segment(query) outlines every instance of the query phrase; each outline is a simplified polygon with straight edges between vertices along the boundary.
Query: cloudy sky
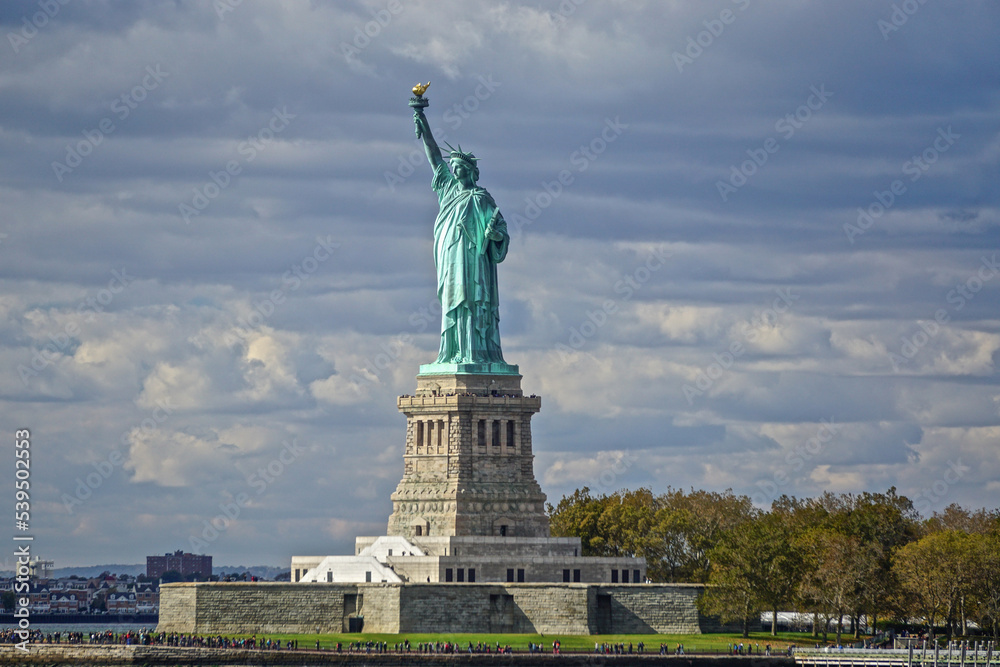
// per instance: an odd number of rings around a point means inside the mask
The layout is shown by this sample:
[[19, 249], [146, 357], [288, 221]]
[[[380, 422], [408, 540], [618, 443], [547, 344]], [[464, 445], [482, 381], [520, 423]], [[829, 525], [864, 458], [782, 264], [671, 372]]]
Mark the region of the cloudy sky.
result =
[[766, 506], [776, 495], [899, 489], [927, 513], [954, 502], [976, 507], [1000, 505], [1000, 213], [1000, 75], [1000, 4], [992, 1], [562, 0], [362, 0], [331, 2], [35, 0], [0, 4], [0, 198], [0, 370], [3, 433], [30, 428], [33, 552], [65, 565], [142, 561], [146, 555], [181, 549], [213, 554], [217, 564], [287, 564], [295, 554], [350, 553], [355, 535], [382, 534], [401, 473], [404, 424], [394, 397], [414, 391], [417, 366], [435, 359], [438, 327], [430, 233], [437, 205], [407, 104], [413, 83], [430, 80], [428, 118], [440, 138], [481, 155], [482, 183], [497, 201], [515, 238], [500, 271], [502, 332], [506, 361], [520, 365], [525, 390], [544, 397], [534, 426], [535, 472], [551, 502], [585, 484], [602, 493], [624, 487], [732, 489]]

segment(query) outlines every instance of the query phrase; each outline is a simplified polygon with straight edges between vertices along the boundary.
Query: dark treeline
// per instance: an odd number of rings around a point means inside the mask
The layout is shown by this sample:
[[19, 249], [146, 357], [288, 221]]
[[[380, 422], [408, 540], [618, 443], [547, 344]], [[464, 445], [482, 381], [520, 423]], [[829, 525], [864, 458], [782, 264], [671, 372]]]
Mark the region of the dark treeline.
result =
[[745, 636], [762, 612], [772, 612], [772, 634], [776, 628], [779, 609], [813, 613], [816, 628], [835, 622], [839, 644], [845, 619], [850, 619], [857, 638], [862, 617], [872, 626], [879, 620], [926, 626], [933, 637], [935, 627], [943, 626], [949, 638], [954, 632], [965, 635], [970, 621], [992, 636], [1000, 636], [1000, 510], [969, 510], [954, 504], [924, 519], [909, 500], [891, 488], [886, 493], [831, 494], [805, 499], [782, 496], [766, 512], [755, 507], [748, 496], [693, 490], [686, 492], [669, 488], [658, 496], [645, 488], [594, 497], [585, 487], [548, 508], [553, 536], [580, 536], [584, 555], [645, 557], [649, 578], [655, 582], [693, 582], [709, 584], [698, 604], [705, 613], [720, 616], [724, 622], [742, 624]]

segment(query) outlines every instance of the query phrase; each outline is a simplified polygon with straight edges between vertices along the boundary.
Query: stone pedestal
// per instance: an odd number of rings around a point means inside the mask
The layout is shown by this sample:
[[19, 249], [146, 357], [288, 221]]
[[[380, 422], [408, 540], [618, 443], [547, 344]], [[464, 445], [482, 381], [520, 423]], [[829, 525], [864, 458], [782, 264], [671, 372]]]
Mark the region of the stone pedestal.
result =
[[[433, 365], [436, 372], [420, 372], [415, 395], [399, 396], [397, 408], [407, 416], [403, 477], [391, 498], [393, 505], [386, 536], [356, 538], [355, 553], [350, 556], [293, 556], [290, 581], [331, 584], [345, 582], [397, 585], [421, 584], [546, 583], [572, 586], [585, 583], [636, 584], [646, 581], [646, 560], [633, 557], [583, 557], [580, 537], [551, 538], [545, 508], [545, 498], [534, 476], [530, 419], [541, 408], [541, 398], [522, 394], [520, 374], [506, 371], [517, 367], [507, 365], [498, 372], [439, 372], [442, 365]], [[563, 593], [544, 589], [554, 609], [560, 607]], [[490, 593], [490, 604], [500, 604], [498, 594]]]
[[549, 526], [544, 506], [546, 499], [534, 477], [530, 417], [541, 409], [541, 397], [522, 395], [520, 374], [418, 374], [416, 395], [399, 397], [398, 409], [408, 417], [403, 477], [392, 497], [393, 510], [388, 523], [388, 534], [409, 538], [458, 536], [549, 537]]

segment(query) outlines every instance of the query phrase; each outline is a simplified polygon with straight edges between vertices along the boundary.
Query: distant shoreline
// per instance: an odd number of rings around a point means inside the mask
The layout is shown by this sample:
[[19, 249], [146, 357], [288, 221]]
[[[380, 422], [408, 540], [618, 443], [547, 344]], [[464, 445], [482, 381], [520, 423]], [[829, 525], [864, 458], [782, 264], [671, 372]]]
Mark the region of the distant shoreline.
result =
[[733, 667], [752, 661], [753, 667], [793, 667], [794, 660], [786, 657], [734, 656], [660, 655], [656, 653], [621, 655], [598, 655], [590, 653], [564, 653], [556, 656], [551, 653], [471, 654], [466, 652], [429, 654], [425, 653], [356, 653], [304, 650], [264, 650], [105, 645], [62, 645], [32, 644], [27, 652], [17, 650], [12, 644], [0, 645], [0, 664], [69, 665], [160, 665], [164, 666], [193, 665], [231, 666], [272, 665], [318, 666], [323, 665], [364, 665], [368, 667], [404, 667], [414, 665], [422, 667], [486, 667], [501, 663], [505, 665], [530, 665], [534, 667], [593, 667], [606, 664], [620, 667], [661, 665], [701, 667]]
[[[75, 624], [92, 626], [111, 625], [130, 625], [154, 627], [158, 624], [158, 614], [86, 614], [82, 613], [54, 614], [48, 614], [32, 613], [30, 617], [31, 625], [68, 625]], [[0, 627], [17, 627], [19, 619], [13, 613], [0, 613]]]

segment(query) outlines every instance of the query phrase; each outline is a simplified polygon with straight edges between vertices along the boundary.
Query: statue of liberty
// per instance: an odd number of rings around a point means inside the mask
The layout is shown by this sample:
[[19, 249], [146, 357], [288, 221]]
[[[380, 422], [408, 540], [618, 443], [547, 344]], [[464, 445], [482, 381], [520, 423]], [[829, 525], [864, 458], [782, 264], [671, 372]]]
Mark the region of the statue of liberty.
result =
[[509, 240], [505, 221], [491, 195], [476, 183], [480, 175], [475, 154], [448, 146], [451, 169], [442, 156], [423, 111], [428, 102], [422, 95], [427, 85], [419, 85], [413, 89], [417, 97], [411, 98], [417, 137], [423, 139], [426, 154], [433, 171], [431, 186], [438, 197], [439, 207], [433, 230], [433, 247], [438, 286], [436, 291], [443, 310], [439, 353], [435, 363], [421, 366], [421, 373], [474, 372], [517, 373], [517, 367], [506, 364], [503, 359], [499, 331], [499, 304], [496, 266], [506, 258]]

